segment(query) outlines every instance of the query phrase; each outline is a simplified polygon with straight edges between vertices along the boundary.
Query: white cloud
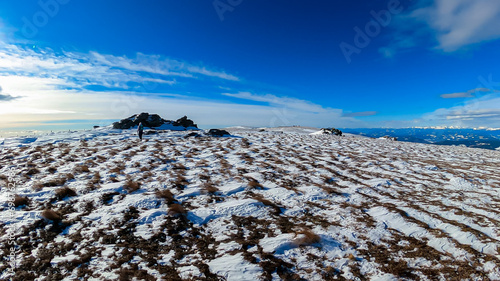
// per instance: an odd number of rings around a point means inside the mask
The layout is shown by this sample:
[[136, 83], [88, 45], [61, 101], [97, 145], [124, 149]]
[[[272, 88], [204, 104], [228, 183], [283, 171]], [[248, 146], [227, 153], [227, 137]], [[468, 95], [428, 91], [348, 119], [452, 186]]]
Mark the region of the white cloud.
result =
[[377, 114], [377, 112], [375, 111], [365, 111], [361, 112], [357, 112], [345, 113], [344, 112], [343, 117], [360, 117], [373, 116]]
[[441, 97], [446, 99], [451, 98], [470, 98], [474, 97], [474, 94], [478, 92], [486, 92], [495, 91], [485, 88], [475, 88], [477, 89], [472, 89], [465, 92], [460, 92], [448, 94], [442, 94]]
[[286, 97], [280, 97], [270, 94], [261, 95], [255, 94], [248, 92], [241, 92], [237, 93], [223, 93], [223, 95], [237, 98], [267, 103], [271, 105], [278, 106], [284, 106], [288, 108], [295, 109], [303, 111], [320, 113], [321, 112], [325, 112], [328, 110], [321, 106], [308, 101], [294, 98]]
[[424, 115], [420, 122], [427, 124], [466, 127], [500, 127], [500, 95], [496, 92], [485, 96], [469, 100], [461, 105], [450, 108], [442, 108], [428, 114]]
[[2, 94], [3, 89], [0, 84], [0, 102], [5, 101], [9, 101], [13, 100], [15, 99], [20, 97], [16, 97], [9, 95], [11, 94], [3, 93]]
[[49, 49], [34, 49], [11, 44], [0, 44], [0, 75], [7, 75], [42, 76], [66, 80], [66, 87], [77, 87], [82, 88], [89, 85], [96, 85], [113, 88], [129, 89], [129, 82], [143, 83], [147, 82], [172, 85], [176, 84], [176, 77], [199, 79], [205, 77], [238, 82], [239, 78], [222, 71], [211, 70], [205, 66], [198, 66], [154, 55], [137, 54], [135, 58], [102, 54], [91, 52], [87, 54], [74, 52], [67, 52], [57, 53]]
[[396, 52], [400, 52], [419, 45], [423, 42], [434, 41], [434, 47], [445, 52], [453, 52], [467, 47], [472, 45], [494, 40], [500, 38], [500, 1], [496, 0], [421, 0], [413, 7], [417, 7], [409, 12], [399, 17], [394, 25], [395, 31], [394, 40], [390, 45], [380, 49], [380, 52], [387, 57], [392, 57]]

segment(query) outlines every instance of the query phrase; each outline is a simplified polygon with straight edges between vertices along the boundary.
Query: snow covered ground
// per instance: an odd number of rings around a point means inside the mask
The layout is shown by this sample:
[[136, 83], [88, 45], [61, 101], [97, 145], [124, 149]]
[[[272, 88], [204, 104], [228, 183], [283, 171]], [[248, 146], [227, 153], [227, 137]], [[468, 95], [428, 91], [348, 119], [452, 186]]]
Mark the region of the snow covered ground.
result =
[[[5, 139], [0, 151], [0, 280], [27, 280], [375, 280], [500, 280], [500, 151], [440, 146], [347, 136], [309, 135], [315, 130], [306, 128], [253, 129], [240, 127], [227, 129], [236, 136], [220, 138], [185, 138], [186, 132], [169, 132], [146, 136], [141, 143], [131, 130], [101, 129], [43, 136]], [[17, 194], [15, 211], [8, 211], [12, 193]], [[12, 274], [10, 262], [15, 262], [16, 271]]]

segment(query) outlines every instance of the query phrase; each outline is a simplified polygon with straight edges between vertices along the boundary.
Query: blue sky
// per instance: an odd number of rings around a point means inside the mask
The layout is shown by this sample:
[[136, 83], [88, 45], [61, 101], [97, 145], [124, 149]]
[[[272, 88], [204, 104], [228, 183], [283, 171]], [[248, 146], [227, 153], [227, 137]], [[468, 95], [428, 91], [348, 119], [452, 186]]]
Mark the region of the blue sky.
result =
[[500, 127], [500, 74], [496, 63], [500, 57], [500, 3], [496, 0], [399, 0], [306, 1], [288, 0], [142, 1], [19, 0], [0, 2], [0, 104], [1, 130], [27, 129], [88, 128], [92, 125], [103, 125], [139, 112], [157, 113], [170, 120], [187, 115], [204, 128], [238, 125], [261, 126], [299, 125], [323, 127], [403, 127], [428, 126]]

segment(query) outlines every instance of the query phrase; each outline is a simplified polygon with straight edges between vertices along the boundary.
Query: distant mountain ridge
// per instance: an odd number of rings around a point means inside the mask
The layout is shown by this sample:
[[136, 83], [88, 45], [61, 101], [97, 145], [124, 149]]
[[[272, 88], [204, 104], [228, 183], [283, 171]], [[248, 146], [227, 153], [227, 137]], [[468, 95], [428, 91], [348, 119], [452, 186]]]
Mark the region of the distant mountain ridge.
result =
[[364, 136], [376, 138], [385, 136], [396, 137], [400, 141], [444, 145], [461, 145], [474, 148], [492, 149], [492, 150], [500, 148], [500, 130], [495, 129], [461, 128], [432, 127], [434, 128], [402, 128], [398, 129], [390, 128], [358, 128], [354, 129], [346, 128], [341, 129], [343, 132], [362, 135]]

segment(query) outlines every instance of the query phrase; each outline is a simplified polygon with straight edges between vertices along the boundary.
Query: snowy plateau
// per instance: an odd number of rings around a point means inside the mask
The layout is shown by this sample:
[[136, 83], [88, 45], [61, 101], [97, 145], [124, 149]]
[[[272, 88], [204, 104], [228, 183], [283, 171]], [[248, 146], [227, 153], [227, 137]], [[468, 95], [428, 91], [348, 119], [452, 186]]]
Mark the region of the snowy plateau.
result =
[[167, 131], [147, 136], [140, 142], [133, 130], [118, 130], [107, 127], [93, 130], [52, 134], [36, 137], [6, 138], [0, 148], [0, 280], [500, 280], [500, 151], [394, 141], [350, 135], [338, 136], [314, 134], [315, 130], [301, 127], [255, 129], [240, 127], [227, 129], [232, 135], [225, 137], [187, 137], [188, 131]]

